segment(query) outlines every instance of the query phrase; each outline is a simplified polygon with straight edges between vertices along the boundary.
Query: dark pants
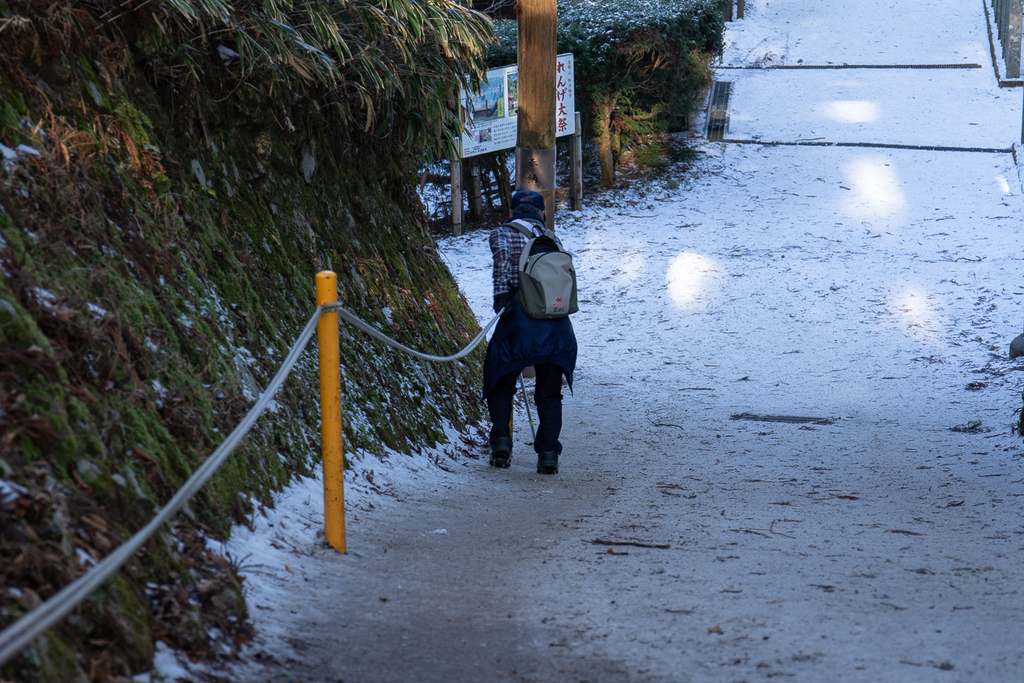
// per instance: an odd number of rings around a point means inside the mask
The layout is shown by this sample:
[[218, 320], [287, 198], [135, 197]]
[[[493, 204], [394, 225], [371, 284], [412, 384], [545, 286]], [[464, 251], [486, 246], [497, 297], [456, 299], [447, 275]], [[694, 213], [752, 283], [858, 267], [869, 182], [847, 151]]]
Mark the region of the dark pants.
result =
[[[559, 366], [549, 363], [535, 365], [536, 373], [536, 384], [535, 401], [539, 423], [533, 450], [539, 452], [552, 449], [560, 454], [562, 447], [558, 439], [562, 423], [562, 371]], [[499, 436], [510, 436], [509, 426], [512, 414], [513, 398], [516, 392], [519, 372], [503, 375], [486, 398], [492, 423], [490, 435], [491, 443]]]

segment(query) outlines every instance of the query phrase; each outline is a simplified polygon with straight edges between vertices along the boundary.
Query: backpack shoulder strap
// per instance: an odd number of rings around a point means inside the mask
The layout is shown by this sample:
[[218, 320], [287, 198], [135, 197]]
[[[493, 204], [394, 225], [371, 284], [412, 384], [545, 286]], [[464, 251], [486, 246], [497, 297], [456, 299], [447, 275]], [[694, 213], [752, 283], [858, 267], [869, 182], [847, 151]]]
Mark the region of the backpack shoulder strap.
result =
[[533, 245], [537, 238], [535, 236], [531, 235], [523, 249], [520, 255], [519, 266], [519, 273], [526, 271], [527, 265], [530, 258]]
[[533, 239], [536, 235], [532, 229], [523, 225], [515, 220], [511, 220], [504, 223], [501, 226], [508, 227], [521, 233], [529, 239]]

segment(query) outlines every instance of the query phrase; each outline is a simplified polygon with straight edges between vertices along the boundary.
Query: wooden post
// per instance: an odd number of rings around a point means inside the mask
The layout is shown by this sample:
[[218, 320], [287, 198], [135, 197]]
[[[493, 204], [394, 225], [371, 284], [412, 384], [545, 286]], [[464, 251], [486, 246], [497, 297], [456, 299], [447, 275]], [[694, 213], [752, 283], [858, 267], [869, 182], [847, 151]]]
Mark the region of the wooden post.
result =
[[462, 179], [462, 164], [461, 159], [456, 159], [451, 162], [452, 216], [452, 232], [453, 236], [461, 236], [463, 232], [463, 202]]
[[1008, 10], [1007, 39], [1005, 45], [1004, 56], [1008, 78], [1021, 78], [1021, 70], [1022, 0], [1010, 0]]
[[516, 155], [516, 190], [535, 190], [544, 196], [548, 228], [553, 230], [555, 225], [556, 99], [556, 0], [520, 0], [516, 6], [518, 13], [518, 30], [519, 100]]
[[502, 217], [507, 216], [510, 210], [512, 189], [511, 188], [511, 180], [508, 172], [506, 158], [500, 153], [491, 154], [491, 160], [501, 203], [501, 213]]
[[[338, 316], [336, 312], [321, 313], [318, 325], [322, 452], [325, 526], [325, 540], [333, 548], [342, 553], [346, 553], [346, 541], [344, 507], [344, 467], [342, 426]], [[316, 275], [316, 302], [318, 306], [337, 302], [337, 278], [335, 272], [323, 271]]]
[[745, 14], [745, 0], [736, 0], [736, 19], [743, 19]]
[[[492, 211], [495, 207], [495, 197], [498, 193], [497, 182], [492, 183], [491, 165], [490, 160], [484, 156], [480, 156], [478, 160], [480, 172], [481, 192], [482, 201], [486, 198], [488, 206]], [[488, 157], [493, 155], [487, 155]]]
[[483, 215], [481, 169], [478, 157], [473, 159], [469, 163], [469, 189], [468, 187], [470, 220], [478, 222], [482, 221]]
[[595, 107], [595, 131], [601, 170], [601, 188], [610, 189], [614, 186], [614, 159], [612, 148], [611, 118], [615, 108], [617, 95], [612, 93], [607, 93], [601, 96]]
[[995, 0], [993, 7], [996, 25], [997, 25], [997, 35], [1003, 47], [1005, 58], [1005, 29], [1007, 21], [1008, 11], [1008, 4], [1009, 0]]
[[733, 21], [733, 0], [723, 0], [722, 4], [724, 20], [727, 22]]
[[581, 211], [583, 206], [583, 180], [582, 157], [582, 135], [580, 114], [575, 112], [575, 132], [570, 138], [570, 207], [572, 211]]

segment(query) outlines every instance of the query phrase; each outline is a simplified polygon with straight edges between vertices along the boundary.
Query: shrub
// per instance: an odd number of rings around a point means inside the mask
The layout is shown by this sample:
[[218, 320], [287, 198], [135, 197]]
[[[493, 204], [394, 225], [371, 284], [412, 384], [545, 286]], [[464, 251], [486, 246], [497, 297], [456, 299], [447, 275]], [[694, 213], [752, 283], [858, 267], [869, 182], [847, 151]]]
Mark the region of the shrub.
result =
[[[9, 72], [19, 61], [39, 60], [36, 33], [44, 36], [48, 59], [59, 64], [61, 53], [72, 54], [100, 33], [112, 34], [114, 47], [133, 46], [133, 57], [152, 65], [162, 78], [181, 84], [204, 84], [200, 90], [208, 90], [212, 74], [222, 65], [239, 80], [267, 94], [284, 93], [289, 100], [314, 96], [333, 107], [342, 123], [391, 136], [403, 135], [407, 147], [433, 154], [452, 152], [461, 125], [449, 102], [457, 98], [459, 86], [473, 88], [482, 72], [486, 47], [493, 39], [491, 19], [453, 0], [358, 0], [354, 2], [269, 0], [159, 0], [136, 5], [115, 0], [78, 3], [71, 0], [12, 0], [0, 4], [8, 18], [0, 24], [5, 45], [0, 54], [0, 68]], [[8, 112], [0, 109], [0, 123], [7, 127]]]
[[[603, 185], [611, 186], [614, 150], [618, 133], [651, 128], [652, 124], [678, 130], [699, 107], [701, 95], [711, 82], [711, 59], [722, 51], [724, 23], [720, 0], [583, 0], [577, 3], [558, 6], [557, 51], [574, 53], [576, 77], [576, 106], [584, 121], [584, 130], [592, 130], [601, 156]], [[494, 24], [498, 42], [488, 51], [487, 62], [490, 67], [517, 62], [517, 23], [500, 19]]]

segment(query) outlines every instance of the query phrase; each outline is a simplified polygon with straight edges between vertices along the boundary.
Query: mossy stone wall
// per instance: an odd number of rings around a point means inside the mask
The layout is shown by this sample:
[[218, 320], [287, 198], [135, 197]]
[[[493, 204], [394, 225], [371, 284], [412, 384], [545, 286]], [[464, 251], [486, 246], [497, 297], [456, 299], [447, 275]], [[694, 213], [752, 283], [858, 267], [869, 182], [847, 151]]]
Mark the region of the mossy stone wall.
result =
[[[239, 85], [218, 73], [214, 59], [206, 82], [184, 90], [173, 84], [140, 46], [120, 53], [80, 45], [76, 52], [56, 54], [46, 39], [0, 73], [0, 143], [18, 154], [0, 169], [0, 478], [25, 492], [0, 508], [0, 567], [8, 592], [0, 592], [0, 628], [76, 577], [143, 525], [236, 425], [275, 372], [314, 308], [314, 274], [329, 267], [338, 273], [340, 297], [349, 308], [409, 346], [445, 354], [462, 347], [479, 329], [425, 226], [409, 153], [380, 136], [345, 129], [318, 96], [296, 97], [259, 83]], [[316, 351], [308, 350], [271, 410], [175, 524], [90, 601], [0, 673], [17, 680], [46, 681], [60, 668], [62, 681], [135, 674], [149, 665], [153, 638], [163, 638], [200, 656], [244, 641], [247, 627], [234, 566], [204, 549], [203, 536], [222, 536], [297, 474], [310, 472], [318, 455], [319, 429]], [[479, 421], [479, 353], [463, 363], [434, 366], [410, 359], [353, 331], [341, 329], [347, 457], [413, 453], [444, 439], [447, 423], [465, 430]]]

